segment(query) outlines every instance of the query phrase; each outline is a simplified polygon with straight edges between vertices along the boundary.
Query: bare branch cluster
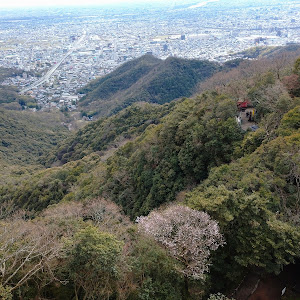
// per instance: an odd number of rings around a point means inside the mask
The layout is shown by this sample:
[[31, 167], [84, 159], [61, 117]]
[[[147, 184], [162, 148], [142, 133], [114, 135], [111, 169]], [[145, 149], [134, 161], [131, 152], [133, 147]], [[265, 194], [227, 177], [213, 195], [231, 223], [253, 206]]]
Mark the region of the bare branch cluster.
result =
[[[30, 221], [25, 221], [24, 219], [16, 217], [2, 223], [0, 227], [0, 281], [1, 285], [6, 286], [8, 285], [12, 287], [12, 290], [17, 289], [42, 270], [51, 274], [52, 272], [52, 263], [54, 259], [59, 257], [61, 249], [61, 245], [58, 241], [57, 237], [60, 235], [57, 230], [42, 223], [37, 224], [37, 223]], [[52, 281], [53, 278], [48, 277]]]

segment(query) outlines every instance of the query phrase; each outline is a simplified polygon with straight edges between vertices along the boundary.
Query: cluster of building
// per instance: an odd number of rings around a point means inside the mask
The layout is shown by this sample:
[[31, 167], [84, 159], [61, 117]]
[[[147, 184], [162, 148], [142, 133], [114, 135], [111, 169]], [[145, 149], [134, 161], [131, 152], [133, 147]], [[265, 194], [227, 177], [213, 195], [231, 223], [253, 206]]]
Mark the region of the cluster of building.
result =
[[[151, 8], [147, 9], [107, 10], [96, 8], [53, 11], [50, 17], [43, 17], [48, 11], [32, 11], [23, 18], [21, 12], [16, 16], [14, 11], [9, 18], [9, 12], [0, 17], [0, 66], [25, 70], [23, 75], [7, 79], [3, 84], [17, 85], [21, 90], [33, 87], [25, 92], [35, 98], [42, 109], [52, 107], [74, 110], [80, 95], [78, 90], [92, 80], [109, 73], [123, 63], [148, 53], [162, 59], [173, 56], [191, 59], [205, 59], [221, 62], [238, 57], [236, 53], [257, 45], [281, 46], [291, 43], [300, 43], [300, 1], [282, 1], [278, 0], [264, 4], [233, 6], [223, 6], [217, 0], [201, 5], [196, 5], [177, 8], [175, 7], [159, 9]], [[48, 78], [46, 73], [58, 63], [59, 67]], [[33, 84], [44, 78], [44, 82], [37, 87]], [[74, 47], [80, 38], [80, 43]]]

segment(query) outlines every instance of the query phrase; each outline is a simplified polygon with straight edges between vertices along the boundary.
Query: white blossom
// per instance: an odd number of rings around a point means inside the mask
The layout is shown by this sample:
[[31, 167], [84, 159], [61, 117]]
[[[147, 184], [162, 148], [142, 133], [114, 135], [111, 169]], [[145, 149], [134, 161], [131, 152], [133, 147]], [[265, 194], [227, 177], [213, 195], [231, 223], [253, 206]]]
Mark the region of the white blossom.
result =
[[210, 217], [207, 213], [194, 210], [184, 206], [177, 205], [173, 205], [163, 211], [153, 211], [146, 217], [138, 217], [136, 221], [138, 225], [139, 230], [152, 237], [159, 243], [169, 250], [171, 255], [183, 263], [184, 269], [180, 271], [186, 276], [196, 279], [203, 279], [204, 275], [209, 269], [209, 257], [212, 250], [216, 250], [219, 246], [223, 245], [224, 241], [219, 229], [218, 223]]

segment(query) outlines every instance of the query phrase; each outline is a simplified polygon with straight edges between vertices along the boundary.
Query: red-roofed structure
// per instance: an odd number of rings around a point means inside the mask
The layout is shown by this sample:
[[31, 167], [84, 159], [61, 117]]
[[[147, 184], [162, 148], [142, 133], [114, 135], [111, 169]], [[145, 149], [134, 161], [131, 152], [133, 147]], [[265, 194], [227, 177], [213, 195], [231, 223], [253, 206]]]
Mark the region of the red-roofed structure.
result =
[[237, 107], [240, 109], [245, 109], [252, 106], [251, 102], [248, 100], [244, 100], [242, 101], [238, 101], [237, 103]]

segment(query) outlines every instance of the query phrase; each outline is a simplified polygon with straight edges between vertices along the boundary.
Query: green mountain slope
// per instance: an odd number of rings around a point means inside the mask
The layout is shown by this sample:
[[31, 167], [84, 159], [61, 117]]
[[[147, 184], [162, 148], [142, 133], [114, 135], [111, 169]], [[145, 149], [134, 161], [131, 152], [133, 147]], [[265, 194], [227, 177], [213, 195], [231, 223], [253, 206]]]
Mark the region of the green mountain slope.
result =
[[150, 125], [144, 133], [135, 141], [127, 145], [107, 161], [108, 170], [104, 189], [109, 198], [121, 205], [126, 213], [132, 217], [148, 213], [154, 208], [166, 202], [175, 200], [177, 193], [189, 186], [198, 183], [206, 177], [210, 169], [223, 163], [230, 162], [235, 143], [242, 139], [242, 133], [235, 120], [235, 103], [225, 96], [219, 95], [204, 94], [194, 99], [188, 99], [176, 105], [173, 111], [168, 114], [159, 125]]
[[[250, 99], [256, 111], [255, 117], [259, 128], [255, 131], [242, 131], [235, 119], [237, 112], [236, 91], [223, 84], [226, 94], [215, 91], [207, 91], [196, 97], [161, 105], [135, 104], [113, 116], [92, 123], [67, 140], [44, 161], [48, 163], [61, 162], [61, 166], [37, 171], [32, 175], [15, 182], [0, 185], [0, 204], [5, 212], [16, 207], [26, 209], [36, 225], [45, 224], [46, 241], [63, 240], [62, 250], [69, 246], [70, 252], [63, 251], [59, 260], [55, 255], [47, 266], [55, 266], [54, 272], [42, 272], [25, 286], [38, 286], [37, 292], [53, 287], [54, 295], [62, 293], [64, 299], [73, 297], [76, 275], [82, 280], [82, 264], [78, 264], [77, 254], [85, 264], [88, 275], [92, 265], [97, 283], [103, 260], [95, 267], [94, 260], [99, 257], [98, 252], [111, 254], [110, 250], [104, 251], [101, 231], [112, 233], [125, 243], [123, 254], [131, 253], [128, 260], [122, 257], [122, 265], [109, 291], [117, 295], [121, 291], [125, 291], [124, 299], [168, 299], [180, 299], [180, 291], [171, 289], [184, 281], [190, 287], [191, 299], [205, 298], [211, 292], [221, 291], [230, 295], [250, 272], [263, 276], [268, 273], [277, 274], [287, 265], [292, 264], [300, 258], [300, 156], [300, 100], [291, 88], [284, 82], [292, 76], [298, 89], [300, 72], [298, 59], [292, 70], [287, 68], [280, 74], [266, 66], [264, 72], [247, 74], [249, 80], [233, 78], [234, 84], [239, 85], [240, 97]], [[128, 229], [129, 222], [120, 214], [116, 206], [106, 200], [114, 200], [132, 220], [157, 208], [158, 212], [174, 201], [208, 213], [218, 222], [226, 244], [211, 255], [210, 273], [206, 273], [205, 280], [191, 280], [174, 272], [178, 267], [171, 264], [166, 266], [166, 256], [139, 244], [143, 240], [133, 223]], [[16, 234], [25, 224], [18, 214], [16, 220], [7, 219], [2, 222]], [[68, 280], [66, 286], [56, 281], [59, 275]], [[114, 267], [111, 259], [107, 259], [108, 267]], [[25, 294], [29, 290], [25, 289], [17, 292]], [[162, 276], [157, 268], [165, 270]], [[148, 243], [157, 246], [150, 238]], [[108, 244], [114, 240], [110, 236]], [[89, 278], [86, 286], [91, 286]], [[55, 278], [49, 281], [53, 273]]]
[[47, 151], [51, 149], [64, 139], [68, 134], [67, 128], [60, 123], [64, 120], [58, 114], [42, 113], [23, 112], [5, 110], [1, 109], [0, 112], [0, 152], [3, 159], [7, 161], [19, 163], [32, 163], [37, 161], [37, 158]]
[[214, 288], [223, 289], [246, 274], [250, 270], [258, 271], [263, 270], [269, 273], [279, 273], [286, 264], [294, 263], [295, 258], [300, 258], [300, 220], [299, 216], [300, 212], [299, 202], [300, 196], [299, 176], [300, 172], [300, 105], [285, 115], [278, 131], [284, 133], [268, 143], [264, 143], [253, 153], [244, 157], [237, 161], [212, 170], [207, 180], [191, 192], [187, 198], [187, 202], [191, 207], [208, 213], [219, 222], [227, 242], [226, 246], [214, 256], [212, 275], [227, 279], [220, 282], [213, 282]]
[[[278, 136], [277, 130], [283, 115], [297, 103], [297, 98], [291, 98], [282, 84], [272, 73], [268, 72], [263, 76], [255, 77], [243, 88], [257, 108], [257, 119], [261, 121], [261, 128], [258, 132], [242, 141], [243, 135], [235, 120], [236, 112], [236, 102], [231, 97], [212, 92], [205, 93], [193, 99], [187, 99], [164, 106], [136, 105], [128, 108], [114, 116], [90, 124], [64, 143], [43, 161], [48, 166], [55, 162], [69, 163], [53, 171], [53, 180], [63, 188], [55, 202], [74, 197], [80, 199], [104, 195], [121, 205], [126, 213], [133, 217], [146, 213], [165, 202], [173, 201], [178, 193], [188, 187], [199, 183], [207, 177], [211, 168], [230, 162], [233, 158], [249, 154], [259, 147], [266, 137], [270, 140]], [[15, 191], [12, 199], [17, 202], [20, 196], [27, 203], [31, 197], [22, 195], [24, 190], [34, 194], [39, 199], [43, 199], [44, 192], [51, 201], [51, 194], [48, 190], [52, 185], [52, 180], [46, 180], [45, 190], [32, 184], [34, 180], [21, 184], [19, 188], [13, 187]], [[60, 176], [60, 171], [73, 174], [70, 183], [63, 181], [67, 175]], [[73, 160], [82, 165], [81, 171], [73, 173]], [[12, 197], [8, 186], [5, 190], [6, 197]], [[30, 207], [35, 210], [35, 201], [30, 200]], [[46, 201], [44, 205], [39, 204], [39, 209], [48, 206]], [[36, 174], [40, 178], [45, 176]]]
[[4, 170], [3, 166], [9, 167], [13, 170], [18, 166], [27, 167], [25, 166], [39, 165], [38, 160], [42, 155], [51, 150], [59, 143], [69, 135], [68, 129], [62, 125], [63, 119], [62, 115], [49, 113], [36, 113], [25, 111], [15, 111], [0, 109], [0, 164], [2, 167], [0, 171], [0, 175], [8, 176], [9, 172]]
[[174, 105], [175, 104], [156, 105], [145, 103], [137, 103], [108, 118], [103, 118], [86, 126], [80, 130], [73, 136], [61, 143], [58, 149], [48, 154], [42, 161], [48, 166], [54, 163], [58, 163], [63, 164], [71, 161], [78, 160], [87, 155], [96, 152], [101, 156], [104, 152], [117, 147], [127, 141], [133, 139], [143, 132], [150, 124], [158, 124], [163, 116], [167, 114]]
[[[25, 182], [21, 182], [19, 186], [5, 187], [0, 191], [0, 199], [11, 200], [15, 203], [36, 210], [40, 210], [46, 207], [50, 202], [54, 203], [74, 196], [80, 199], [105, 195], [122, 205], [127, 214], [133, 217], [140, 214], [145, 213], [165, 202], [174, 200], [177, 193], [188, 185], [197, 183], [206, 178], [210, 168], [230, 161], [233, 153], [235, 143], [241, 140], [242, 134], [234, 119], [235, 113], [235, 103], [226, 97], [206, 94], [195, 99], [187, 99], [178, 103], [164, 116], [164, 112], [159, 109], [150, 106], [143, 109], [134, 107], [128, 109], [116, 116], [90, 125], [80, 132], [66, 148], [65, 160], [79, 159], [83, 155], [88, 154], [79, 161], [67, 163], [62, 167], [44, 171]], [[102, 162], [98, 152], [92, 150], [103, 149], [110, 144], [114, 130], [119, 130], [126, 135], [132, 134], [133, 139], [129, 139], [126, 144], [108, 158], [107, 162]], [[9, 193], [10, 187], [14, 190], [13, 194]], [[86, 149], [84, 153], [76, 151]]]
[[142, 57], [124, 64], [113, 72], [101, 78], [94, 81], [79, 91], [86, 94], [80, 101], [79, 105], [83, 111], [96, 113], [102, 116], [108, 115], [121, 109], [135, 102], [142, 101], [153, 103], [163, 104], [171, 101], [177, 98], [190, 96], [194, 93], [196, 85], [216, 72], [220, 68], [217, 64], [206, 61], [188, 60], [171, 57], [164, 61], [156, 58], [150, 55], [146, 55]]

